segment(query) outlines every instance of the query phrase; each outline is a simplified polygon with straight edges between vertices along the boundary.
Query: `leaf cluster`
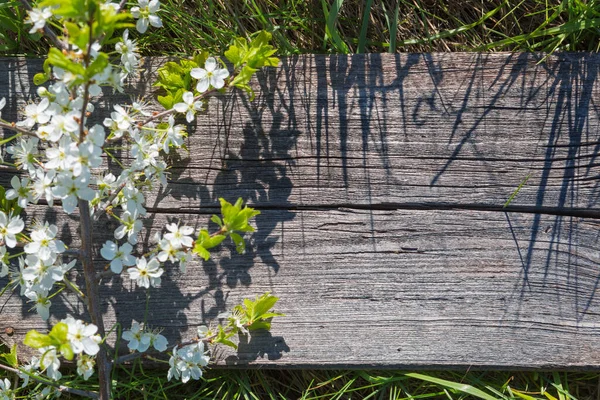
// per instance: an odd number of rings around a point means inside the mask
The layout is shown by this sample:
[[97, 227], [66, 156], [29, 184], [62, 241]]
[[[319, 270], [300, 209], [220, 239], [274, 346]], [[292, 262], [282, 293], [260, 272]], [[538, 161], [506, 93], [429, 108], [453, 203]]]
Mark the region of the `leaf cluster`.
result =
[[205, 62], [209, 55], [208, 52], [199, 51], [192, 59], [183, 59], [178, 62], [167, 62], [162, 67], [157, 70], [158, 76], [156, 83], [152, 86], [163, 88], [166, 94], [157, 96], [158, 102], [166, 109], [171, 109], [175, 103], [182, 102], [183, 94], [187, 91], [195, 93], [194, 84], [194, 80], [190, 74], [192, 69], [204, 66]]
[[233, 348], [237, 350], [237, 345], [228, 339], [238, 333], [247, 331], [264, 330], [270, 330], [272, 318], [285, 315], [280, 313], [276, 313], [271, 311], [278, 300], [279, 299], [268, 292], [252, 300], [244, 298], [243, 304], [235, 306], [232, 312], [228, 318], [228, 324], [224, 327], [220, 325], [218, 332], [213, 340], [213, 343], [220, 343]]
[[[112, 7], [103, 6], [98, 0], [43, 0], [37, 7], [52, 7], [54, 16], [62, 19], [61, 23], [64, 27], [64, 40], [79, 49], [86, 50], [92, 40], [100, 40], [100, 44], [112, 43], [119, 39], [112, 39], [115, 30], [127, 28], [136, 26], [130, 22], [133, 18], [129, 12], [118, 12]], [[62, 51], [56, 48], [50, 48], [47, 59], [44, 64], [44, 72], [34, 75], [34, 83], [39, 86], [51, 78], [50, 64], [72, 73], [76, 76], [72, 84], [77, 85], [91, 81], [94, 75], [101, 73], [109, 64], [109, 56], [105, 53], [99, 52], [95, 58], [84, 66], [78, 60], [78, 55], [72, 52]]]
[[241, 37], [234, 39], [233, 43], [224, 54], [227, 59], [234, 67], [236, 75], [231, 82], [232, 85], [247, 92], [250, 96], [251, 101], [254, 97], [254, 93], [249, 84], [251, 77], [261, 68], [267, 66], [276, 67], [279, 63], [279, 59], [272, 56], [276, 53], [276, 49], [270, 44], [272, 37], [271, 33], [264, 31], [260, 31], [252, 36], [249, 40]]
[[44, 334], [40, 333], [35, 330], [32, 330], [27, 333], [24, 340], [24, 344], [30, 347], [37, 349], [48, 347], [55, 347], [61, 354], [64, 357], [68, 360], [72, 360], [74, 356], [74, 353], [70, 344], [67, 338], [68, 326], [64, 321], [56, 324], [48, 334]]
[[217, 233], [210, 235], [206, 229], [202, 229], [196, 242], [193, 251], [197, 255], [201, 256], [204, 260], [208, 260], [210, 256], [208, 249], [218, 246], [228, 235], [232, 240], [236, 247], [236, 251], [241, 255], [245, 250], [245, 242], [242, 236], [245, 232], [253, 232], [254, 228], [249, 223], [250, 219], [260, 214], [261, 212], [247, 206], [242, 207], [243, 203], [242, 198], [238, 198], [235, 204], [231, 204], [224, 199], [220, 197], [221, 210], [222, 218], [216, 215], [212, 216], [211, 220], [221, 228]]

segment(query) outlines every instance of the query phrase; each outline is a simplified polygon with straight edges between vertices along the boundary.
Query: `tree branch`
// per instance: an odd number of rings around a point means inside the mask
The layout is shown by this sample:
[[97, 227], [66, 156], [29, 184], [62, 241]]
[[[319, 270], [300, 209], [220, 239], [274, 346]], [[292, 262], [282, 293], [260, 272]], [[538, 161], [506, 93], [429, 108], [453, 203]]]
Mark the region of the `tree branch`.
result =
[[[98, 399], [99, 397], [97, 393], [76, 389], [71, 388], [51, 382], [49, 382], [45, 379], [40, 378], [33, 375], [29, 375], [30, 378], [38, 382], [57, 388], [59, 391], [95, 399]], [[23, 371], [4, 365], [0, 363], [0, 369], [3, 369], [14, 374], [18, 374]]]

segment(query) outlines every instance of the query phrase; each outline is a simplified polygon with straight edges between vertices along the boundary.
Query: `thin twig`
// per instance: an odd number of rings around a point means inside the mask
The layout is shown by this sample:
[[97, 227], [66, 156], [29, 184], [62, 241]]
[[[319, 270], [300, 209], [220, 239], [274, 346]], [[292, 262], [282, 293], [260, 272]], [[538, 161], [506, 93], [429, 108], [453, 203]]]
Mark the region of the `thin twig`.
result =
[[100, 217], [104, 214], [112, 202], [114, 200], [127, 184], [127, 181], [124, 181], [124, 182], [120, 184], [116, 190], [109, 196], [107, 200], [98, 206], [98, 210], [94, 213], [93, 220], [94, 222], [98, 221]]
[[[49, 382], [45, 379], [39, 378], [34, 375], [29, 375], [30, 378], [38, 382], [57, 388], [59, 391], [95, 399], [99, 398], [98, 394], [94, 392], [87, 391], [71, 388], [51, 382]], [[21, 373], [23, 371], [1, 364], [0, 362], [0, 368], [12, 373], [17, 374]]]
[[127, 4], [127, 0], [122, 0], [119, 5], [117, 12], [121, 11], [125, 6]]
[[10, 124], [2, 122], [0, 122], [0, 127], [10, 129], [27, 136], [39, 138], [35, 132], [22, 128], [19, 127], [15, 124]]
[[[155, 120], [174, 113], [177, 112], [174, 108], [172, 108], [156, 114], [141, 122], [137, 123], [137, 126], [140, 127], [144, 126], [151, 122]], [[218, 89], [213, 88], [195, 97], [194, 96], [194, 101], [197, 101], [204, 98], [218, 90]]]

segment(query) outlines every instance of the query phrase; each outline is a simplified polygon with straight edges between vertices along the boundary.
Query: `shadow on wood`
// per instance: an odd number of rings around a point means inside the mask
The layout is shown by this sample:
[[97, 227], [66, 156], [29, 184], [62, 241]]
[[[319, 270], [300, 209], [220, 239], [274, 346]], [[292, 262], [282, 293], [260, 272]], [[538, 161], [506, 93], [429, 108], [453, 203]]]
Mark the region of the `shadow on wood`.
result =
[[[458, 53], [291, 57], [283, 60], [280, 68], [262, 72], [253, 84], [258, 93], [254, 103], [238, 92], [215, 96], [191, 129], [186, 151], [174, 156], [169, 187], [147, 194], [146, 203], [149, 213], [140, 250], [149, 249], [153, 235], [169, 222], [178, 221], [199, 228], [209, 226], [210, 215], [218, 212], [218, 198], [243, 198], [261, 211], [246, 254], [239, 256], [231, 245], [222, 245], [212, 261], [191, 263], [185, 276], [169, 265], [161, 287], [149, 292], [147, 320], [152, 327], [163, 327], [170, 343], [182, 341], [244, 297], [270, 291], [281, 298], [276, 310], [287, 315], [274, 321], [272, 333], [241, 339], [239, 354], [218, 353], [218, 364], [279, 367], [500, 368], [597, 368], [600, 364], [598, 284], [598, 145], [598, 55], [561, 54], [540, 63], [542, 56], [533, 54], [464, 54]], [[132, 318], [142, 320], [147, 296], [124, 276], [112, 278], [102, 294], [106, 320], [129, 328]], [[32, 92], [27, 83], [41, 64], [38, 60], [2, 60], [0, 94], [9, 100], [2, 116], [11, 121]], [[14, 326], [16, 335], [0, 338], [9, 343], [20, 340], [29, 328], [46, 329], [37, 316], [26, 313], [29, 305], [15, 295], [3, 301], [0, 328]], [[73, 247], [79, 244], [76, 219], [39, 205], [29, 215], [55, 220]], [[146, 59], [147, 72], [126, 95], [152, 97], [150, 81], [162, 60]], [[53, 311], [58, 318], [82, 311], [75, 298], [62, 294], [54, 299]], [[105, 221], [94, 233], [99, 244], [111, 238], [116, 224]], [[124, 98], [106, 93], [97, 108], [110, 107]], [[509, 206], [502, 206], [528, 175], [529, 179]], [[11, 174], [0, 174], [0, 183], [7, 186]], [[119, 167], [107, 160], [107, 170]]]

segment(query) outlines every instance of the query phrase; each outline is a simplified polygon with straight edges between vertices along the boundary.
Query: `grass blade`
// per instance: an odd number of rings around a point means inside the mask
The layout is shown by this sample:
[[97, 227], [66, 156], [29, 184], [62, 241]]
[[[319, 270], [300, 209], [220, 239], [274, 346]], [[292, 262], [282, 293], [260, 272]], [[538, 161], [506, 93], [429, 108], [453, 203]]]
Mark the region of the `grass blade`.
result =
[[433, 377], [427, 375], [416, 373], [406, 373], [405, 375], [412, 378], [418, 379], [432, 383], [440, 386], [467, 394], [481, 399], [488, 400], [497, 400], [496, 398], [470, 385]]
[[516, 189], [509, 197], [502, 207], [507, 208], [510, 204], [514, 199], [527, 182], [531, 176], [530, 172], [525, 178], [519, 185]]
[[367, 0], [367, 1], [363, 15], [362, 24], [359, 36], [357, 52], [359, 54], [364, 53], [366, 45], [367, 39], [367, 30], [369, 22], [371, 11], [372, 4], [372, 0]]
[[329, 37], [334, 48], [335, 52], [343, 54], [348, 54], [349, 50], [348, 46], [343, 42], [338, 32], [336, 25], [340, 10], [343, 4], [343, 0], [334, 0], [331, 6], [331, 9], [328, 9], [326, 0], [322, 0], [322, 4], [324, 15], [326, 19], [326, 42]]

